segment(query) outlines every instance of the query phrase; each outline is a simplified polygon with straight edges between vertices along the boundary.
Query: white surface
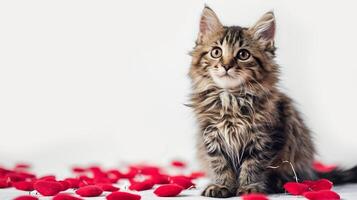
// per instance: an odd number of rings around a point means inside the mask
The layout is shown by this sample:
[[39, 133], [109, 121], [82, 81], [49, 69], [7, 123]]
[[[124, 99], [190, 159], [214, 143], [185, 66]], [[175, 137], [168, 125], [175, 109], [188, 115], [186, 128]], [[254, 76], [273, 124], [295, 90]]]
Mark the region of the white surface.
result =
[[[213, 199], [215, 198], [201, 197], [200, 193], [204, 188], [199, 185], [197, 189], [187, 190], [183, 191], [178, 197], [172, 198], [168, 198], [158, 197], [153, 194], [153, 190], [149, 190], [138, 193], [142, 196], [142, 200], [161, 199], [189, 200], [196, 200]], [[350, 185], [335, 187], [334, 190], [336, 192], [340, 195], [342, 200], [353, 200], [357, 199], [357, 184], [353, 185]], [[27, 195], [28, 192], [19, 191], [14, 189], [0, 189], [0, 200], [11, 200], [15, 197], [22, 195]], [[278, 195], [270, 195], [269, 198], [271, 200], [286, 200], [305, 199], [304, 197], [300, 197], [283, 194]], [[99, 197], [84, 198], [84, 199], [97, 200], [103, 200], [108, 193], [104, 193]], [[42, 200], [50, 200], [52, 197], [41, 197], [37, 195]], [[241, 199], [236, 197], [228, 198], [229, 199]], [[120, 191], [125, 191], [135, 193], [135, 192], [124, 190]], [[73, 191], [71, 192], [67, 192], [70, 193], [75, 194]], [[34, 196], [36, 194], [33, 192]]]
[[190, 58], [187, 54], [192, 48], [197, 33], [199, 16], [205, 2], [215, 10], [224, 24], [251, 25], [267, 10], [274, 10], [277, 20], [277, 31], [278, 61], [281, 65], [283, 88], [295, 98], [309, 125], [315, 133], [317, 146], [323, 161], [351, 165], [357, 162], [355, 115], [357, 111], [355, 48], [357, 44], [357, 27], [354, 22], [357, 17], [355, 1], [295, 0], [254, 0], [196, 1], [188, 0], [172, 1], [162, 0], [140, 1], [103, 1], [81, 0], [76, 1], [18, 0], [20, 1], [0, 1], [0, 165], [24, 160], [52, 170], [58, 169], [71, 164], [97, 162], [111, 164], [121, 160], [150, 160], [156, 162], [164, 162], [173, 157], [193, 158], [195, 127], [191, 110], [182, 105], [188, 101], [189, 81], [186, 75], [190, 64]]

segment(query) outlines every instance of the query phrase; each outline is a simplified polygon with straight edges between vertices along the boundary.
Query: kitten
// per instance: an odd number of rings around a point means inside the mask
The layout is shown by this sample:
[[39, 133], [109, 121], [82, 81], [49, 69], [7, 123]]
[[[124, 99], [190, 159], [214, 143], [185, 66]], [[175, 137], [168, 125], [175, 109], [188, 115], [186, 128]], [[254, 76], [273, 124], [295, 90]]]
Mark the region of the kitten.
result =
[[[275, 30], [275, 18], [272, 12], [265, 13], [255, 25], [248, 28], [236, 26], [223, 26], [212, 9], [205, 7], [200, 20], [199, 33], [196, 45], [191, 53], [192, 57], [192, 62], [189, 75], [192, 80], [192, 87], [191, 104], [198, 120], [200, 131], [198, 135], [198, 158], [214, 182], [203, 191], [203, 196], [216, 197], [227, 197], [254, 192], [267, 193], [283, 192], [283, 183], [295, 180], [293, 171], [289, 164], [283, 164], [283, 161], [289, 161], [293, 166], [300, 181], [326, 177], [338, 184], [348, 182], [357, 182], [357, 168], [344, 171], [337, 170], [328, 174], [318, 174], [311, 168], [315, 152], [315, 150], [310, 133], [293, 104], [292, 100], [277, 88], [279, 73], [279, 66], [274, 62], [275, 52], [274, 40]], [[274, 169], [273, 166], [281, 166]]]

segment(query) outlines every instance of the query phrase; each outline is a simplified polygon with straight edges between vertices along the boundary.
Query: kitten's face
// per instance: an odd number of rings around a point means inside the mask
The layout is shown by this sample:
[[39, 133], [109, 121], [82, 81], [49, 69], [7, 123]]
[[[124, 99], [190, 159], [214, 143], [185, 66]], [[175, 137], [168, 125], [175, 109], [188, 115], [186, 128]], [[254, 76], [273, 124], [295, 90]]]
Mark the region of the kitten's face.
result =
[[237, 26], [231, 27], [225, 27], [221, 24], [213, 11], [206, 7], [203, 12], [200, 24], [200, 32], [196, 47], [192, 53], [193, 59], [190, 75], [194, 79], [206, 79], [207, 82], [211, 81], [217, 86], [221, 88], [236, 88], [245, 84], [256, 84], [271, 76], [275, 70], [272, 59], [274, 52], [273, 39], [275, 25], [274, 20], [274, 15], [268, 12], [263, 18], [264, 22], [260, 21], [252, 28], [242, 28]]

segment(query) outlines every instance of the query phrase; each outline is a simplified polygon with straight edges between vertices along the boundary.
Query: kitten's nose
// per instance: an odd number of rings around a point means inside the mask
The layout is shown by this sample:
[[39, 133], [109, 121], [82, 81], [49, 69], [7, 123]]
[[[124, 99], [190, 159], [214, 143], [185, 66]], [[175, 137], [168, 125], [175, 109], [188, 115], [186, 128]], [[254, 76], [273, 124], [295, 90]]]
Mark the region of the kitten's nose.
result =
[[232, 69], [233, 65], [223, 65], [223, 69], [224, 67], [227, 72], [231, 67]]

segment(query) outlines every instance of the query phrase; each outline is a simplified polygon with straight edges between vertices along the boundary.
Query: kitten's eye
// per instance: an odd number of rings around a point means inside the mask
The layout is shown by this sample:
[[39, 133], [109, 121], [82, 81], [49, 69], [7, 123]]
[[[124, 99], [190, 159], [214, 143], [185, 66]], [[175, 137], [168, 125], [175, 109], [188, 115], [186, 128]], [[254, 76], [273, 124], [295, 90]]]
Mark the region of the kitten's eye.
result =
[[222, 56], [222, 52], [221, 48], [217, 47], [214, 47], [211, 51], [211, 57], [214, 58], [220, 58]]
[[237, 58], [244, 61], [245, 60], [246, 60], [250, 57], [250, 53], [249, 51], [245, 49], [240, 49], [242, 50], [239, 50], [237, 54]]

